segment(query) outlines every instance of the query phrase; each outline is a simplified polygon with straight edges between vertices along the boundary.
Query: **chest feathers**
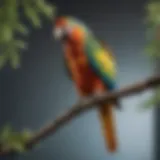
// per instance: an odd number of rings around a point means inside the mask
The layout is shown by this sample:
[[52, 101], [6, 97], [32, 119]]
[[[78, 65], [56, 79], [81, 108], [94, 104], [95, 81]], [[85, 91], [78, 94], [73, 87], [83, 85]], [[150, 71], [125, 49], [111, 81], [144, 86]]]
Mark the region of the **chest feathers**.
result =
[[94, 80], [98, 78], [97, 77], [91, 68], [88, 62], [88, 60], [84, 52], [84, 45], [81, 43], [73, 44], [69, 43], [65, 43], [64, 47], [65, 55], [66, 60], [68, 65], [68, 68], [71, 74], [73, 79], [77, 85], [83, 86], [87, 86], [91, 85]]

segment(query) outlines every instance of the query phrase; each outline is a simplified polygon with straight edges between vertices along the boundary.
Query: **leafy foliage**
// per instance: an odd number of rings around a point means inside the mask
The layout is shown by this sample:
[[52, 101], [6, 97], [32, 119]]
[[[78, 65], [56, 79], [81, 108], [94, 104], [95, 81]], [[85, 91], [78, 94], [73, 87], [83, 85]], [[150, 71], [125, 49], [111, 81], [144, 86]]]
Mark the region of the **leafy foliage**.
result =
[[10, 149], [20, 153], [23, 152], [27, 151], [26, 150], [25, 146], [27, 141], [31, 138], [32, 135], [30, 131], [26, 130], [21, 131], [23, 132], [18, 132], [14, 131], [12, 127], [10, 125], [6, 125], [2, 128], [4, 129], [1, 129], [0, 134], [0, 148], [2, 151]]
[[49, 19], [53, 18], [53, 16], [55, 12], [55, 6], [49, 4], [44, 0], [1, 0], [0, 5], [0, 68], [2, 68], [9, 60], [11, 67], [16, 68], [20, 66], [20, 56], [21, 50], [28, 48], [26, 44], [22, 38], [22, 36], [26, 36], [29, 34], [29, 30], [26, 25], [25, 25], [21, 19], [21, 15], [25, 17], [32, 26], [36, 28], [40, 28], [42, 26], [42, 22], [41, 17], [45, 17]]
[[160, 1], [150, 1], [146, 6], [146, 14], [147, 12], [146, 18], [147, 30], [147, 34], [148, 44], [146, 48], [147, 53], [153, 58], [159, 58], [160, 54], [159, 52], [160, 50]]
[[144, 107], [140, 108], [143, 110], [144, 109], [150, 109], [151, 107], [158, 106], [160, 103], [160, 87], [158, 87], [155, 91], [155, 92], [151, 97], [151, 98], [145, 101], [142, 105]]
[[[146, 15], [147, 33], [147, 37], [148, 43], [145, 49], [146, 49], [146, 53], [151, 57], [151, 59], [155, 60], [159, 60], [160, 56], [160, 1], [158, 0], [151, 0], [147, 3], [146, 8]], [[149, 108], [158, 104], [160, 104], [160, 87], [158, 88], [157, 88], [155, 93], [150, 99], [145, 102], [143, 106], [146, 108]]]

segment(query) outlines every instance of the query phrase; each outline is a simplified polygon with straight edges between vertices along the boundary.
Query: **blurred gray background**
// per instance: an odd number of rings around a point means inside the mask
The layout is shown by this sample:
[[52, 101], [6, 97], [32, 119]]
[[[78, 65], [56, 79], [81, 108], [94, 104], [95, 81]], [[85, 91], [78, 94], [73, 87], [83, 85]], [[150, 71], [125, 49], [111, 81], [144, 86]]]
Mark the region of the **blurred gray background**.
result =
[[[51, 34], [52, 24], [46, 21], [43, 28], [39, 30], [33, 30], [29, 38], [29, 50], [23, 54], [22, 64], [21, 68], [17, 70], [13, 70], [8, 67], [4, 68], [0, 73], [0, 125], [9, 122], [17, 129], [29, 128], [36, 130], [48, 122], [52, 121], [57, 116], [67, 110], [71, 105], [75, 103], [78, 97], [72, 83], [67, 77], [64, 71], [62, 59], [63, 53], [60, 43], [54, 41]], [[106, 151], [101, 133], [101, 129], [96, 110], [90, 111], [75, 119], [70, 123], [61, 129], [54, 135], [45, 140], [38, 148], [27, 154], [18, 157], [19, 160], [45, 160], [100, 160], [152, 160], [154, 157], [154, 141], [153, 137], [154, 133], [153, 126], [154, 128], [153, 110], [146, 111], [141, 113], [138, 109], [144, 101], [150, 96], [150, 92], [145, 92], [144, 94], [140, 94], [121, 100], [124, 110], [120, 111], [115, 111], [116, 115], [117, 130], [119, 141], [119, 149], [117, 153], [113, 155]], [[144, 54], [145, 39], [144, 8], [145, 0], [140, 0], [136, 2], [135, 0], [126, 1], [122, 0], [96, 0], [91, 2], [87, 1], [73, 0], [54, 0], [61, 14], [72, 15], [84, 21], [95, 33], [98, 37], [106, 41], [111, 47], [117, 59], [118, 69], [117, 82], [120, 88], [146, 78], [152, 74], [153, 68], [149, 58]]]

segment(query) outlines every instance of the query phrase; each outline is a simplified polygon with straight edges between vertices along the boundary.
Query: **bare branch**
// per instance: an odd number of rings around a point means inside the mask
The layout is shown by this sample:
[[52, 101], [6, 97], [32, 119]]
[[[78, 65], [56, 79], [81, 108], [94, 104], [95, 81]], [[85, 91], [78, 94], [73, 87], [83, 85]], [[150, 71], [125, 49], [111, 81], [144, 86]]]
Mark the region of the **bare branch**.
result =
[[[120, 99], [120, 98], [129, 96], [134, 94], [139, 93], [146, 90], [146, 89], [158, 87], [156, 86], [160, 85], [160, 76], [156, 76], [140, 82], [134, 84], [119, 90], [111, 93], [105, 93], [101, 95], [95, 97], [91, 97], [84, 99], [73, 106], [66, 112], [62, 115], [60, 116], [56, 119], [50, 124], [49, 124], [44, 127], [43, 127], [36, 133], [35, 134], [26, 145], [26, 146], [28, 149], [32, 149], [33, 146], [46, 138], [50, 135], [55, 133], [61, 127], [71, 120], [75, 117], [83, 113], [88, 110], [98, 106], [95, 105], [102, 102], [109, 102], [114, 100], [115, 99]], [[8, 150], [4, 151], [0, 151], [0, 155], [7, 155], [14, 152], [13, 151], [9, 150]]]

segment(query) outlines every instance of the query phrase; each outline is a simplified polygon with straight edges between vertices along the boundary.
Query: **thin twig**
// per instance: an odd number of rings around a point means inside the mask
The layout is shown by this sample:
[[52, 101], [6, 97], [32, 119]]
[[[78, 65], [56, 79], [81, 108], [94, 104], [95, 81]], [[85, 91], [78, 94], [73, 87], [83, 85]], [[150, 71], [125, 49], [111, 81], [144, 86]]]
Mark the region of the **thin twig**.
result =
[[[139, 93], [146, 90], [146, 89], [158, 87], [156, 86], [160, 85], [160, 76], [156, 76], [140, 82], [134, 84], [124, 88], [111, 93], [105, 93], [101, 95], [84, 99], [73, 106], [66, 112], [62, 115], [60, 116], [56, 119], [50, 124], [46, 125], [46, 126], [41, 128], [29, 141], [26, 145], [28, 149], [32, 149], [33, 146], [46, 138], [50, 135], [55, 133], [61, 127], [71, 120], [75, 117], [79, 115], [92, 108], [97, 107], [99, 107], [95, 105], [102, 102], [109, 102], [114, 100], [115, 99], [120, 99], [120, 98], [129, 96], [134, 94]], [[13, 152], [11, 150], [7, 150], [5, 151], [0, 151], [0, 155], [7, 155]]]

